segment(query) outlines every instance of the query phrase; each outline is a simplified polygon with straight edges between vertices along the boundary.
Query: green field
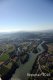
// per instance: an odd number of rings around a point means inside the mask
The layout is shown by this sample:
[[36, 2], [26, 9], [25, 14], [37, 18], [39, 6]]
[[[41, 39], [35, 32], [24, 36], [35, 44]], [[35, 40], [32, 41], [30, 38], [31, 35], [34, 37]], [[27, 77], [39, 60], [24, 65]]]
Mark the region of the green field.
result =
[[5, 45], [3, 45], [2, 48], [0, 47], [0, 52], [4, 50], [1, 49], [4, 48], [2, 49], [6, 48], [5, 49], [4, 51], [6, 51], [1, 53], [3, 54], [0, 55], [0, 62], [2, 62], [8, 60], [10, 56], [9, 53], [10, 53], [15, 50], [15, 47], [13, 45], [7, 44]]
[[0, 57], [0, 62], [3, 61], [5, 61], [9, 59], [9, 54], [7, 53], [3, 53]]

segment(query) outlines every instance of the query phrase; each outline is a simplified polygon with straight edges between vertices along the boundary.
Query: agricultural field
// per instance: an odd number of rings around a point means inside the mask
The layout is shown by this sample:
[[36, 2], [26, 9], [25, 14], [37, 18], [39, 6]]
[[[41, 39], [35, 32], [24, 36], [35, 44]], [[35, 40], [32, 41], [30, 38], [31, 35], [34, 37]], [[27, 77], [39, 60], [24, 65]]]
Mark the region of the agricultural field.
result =
[[1, 67], [0, 68], [0, 76], [2, 76], [8, 73], [12, 66], [11, 58], [10, 57], [10, 53], [15, 50], [15, 47], [14, 46], [9, 44], [5, 44], [5, 45], [0, 46], [0, 66], [3, 66]]
[[3, 61], [5, 61], [9, 59], [9, 54], [7, 53], [3, 53], [0, 57], [0, 62]]
[[2, 62], [8, 60], [10, 56], [9, 53], [13, 51], [14, 49], [15, 51], [15, 47], [14, 46], [9, 44], [4, 44], [6, 45], [2, 45], [0, 48], [0, 62]]

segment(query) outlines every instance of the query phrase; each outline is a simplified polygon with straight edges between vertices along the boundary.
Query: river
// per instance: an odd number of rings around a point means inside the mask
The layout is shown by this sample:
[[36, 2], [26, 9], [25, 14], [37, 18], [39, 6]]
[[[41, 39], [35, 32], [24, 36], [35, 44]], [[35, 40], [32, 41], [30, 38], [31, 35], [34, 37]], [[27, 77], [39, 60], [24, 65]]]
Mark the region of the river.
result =
[[11, 80], [27, 80], [28, 76], [27, 78], [27, 73], [30, 72], [31, 68], [32, 70], [32, 66], [35, 60], [36, 56], [37, 55], [33, 53], [29, 53], [29, 57], [30, 55], [28, 62], [24, 63], [26, 64], [21, 64], [19, 68], [14, 72], [16, 73], [12, 76]]
[[27, 80], [28, 79], [27, 74], [28, 73], [29, 73], [32, 68], [33, 64], [34, 63], [36, 58], [38, 54], [42, 53], [44, 51], [41, 45], [40, 45], [37, 47], [41, 49], [41, 51], [36, 54], [32, 53], [33, 52], [29, 53], [29, 57], [30, 56], [28, 61], [24, 64], [21, 64], [19, 68], [17, 69], [16, 69], [15, 73], [12, 77], [11, 80]]

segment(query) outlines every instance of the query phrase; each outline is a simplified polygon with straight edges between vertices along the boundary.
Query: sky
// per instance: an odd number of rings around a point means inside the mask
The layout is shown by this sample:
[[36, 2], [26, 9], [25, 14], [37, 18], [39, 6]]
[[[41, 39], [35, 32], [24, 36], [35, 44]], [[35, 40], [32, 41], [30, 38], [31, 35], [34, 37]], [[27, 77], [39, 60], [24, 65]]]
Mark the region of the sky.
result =
[[47, 30], [51, 30], [49, 29], [53, 30], [53, 0], [0, 0], [0, 32], [12, 32], [16, 31], [14, 32], [19, 31], [36, 31]]

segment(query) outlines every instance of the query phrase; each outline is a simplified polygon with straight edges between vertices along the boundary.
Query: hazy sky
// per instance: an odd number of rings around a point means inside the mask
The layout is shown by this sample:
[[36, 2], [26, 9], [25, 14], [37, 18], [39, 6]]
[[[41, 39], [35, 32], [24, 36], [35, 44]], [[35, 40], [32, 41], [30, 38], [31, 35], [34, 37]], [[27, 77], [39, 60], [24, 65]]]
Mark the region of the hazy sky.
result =
[[53, 29], [53, 0], [0, 0], [0, 32], [4, 32], [17, 31], [33, 31], [42, 30]]

